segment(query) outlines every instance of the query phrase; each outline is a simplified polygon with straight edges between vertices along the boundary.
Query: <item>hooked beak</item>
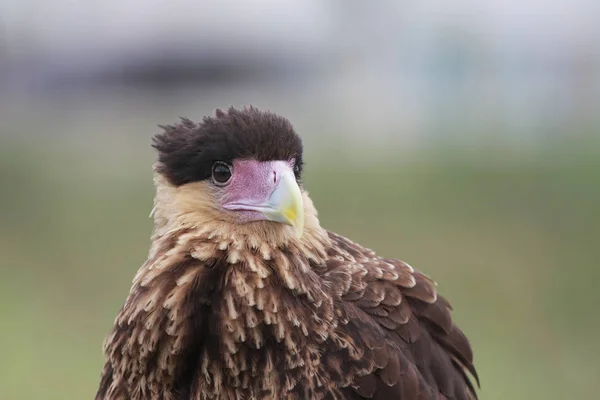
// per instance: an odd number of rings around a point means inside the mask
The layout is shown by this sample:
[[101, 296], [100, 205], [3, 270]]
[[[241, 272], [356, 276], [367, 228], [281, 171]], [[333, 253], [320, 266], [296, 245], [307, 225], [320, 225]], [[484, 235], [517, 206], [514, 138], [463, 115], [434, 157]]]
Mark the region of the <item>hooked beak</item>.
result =
[[304, 211], [302, 195], [299, 187], [292, 172], [287, 171], [283, 173], [277, 186], [267, 201], [267, 206], [261, 211], [268, 220], [282, 223], [290, 225], [295, 228], [296, 234], [299, 239], [302, 235], [304, 226]]
[[[292, 170], [282, 162], [267, 164], [257, 164], [253, 161], [248, 161], [246, 165], [238, 164], [238, 172], [244, 177], [239, 180], [244, 187], [242, 191], [247, 190], [247, 181], [255, 179], [264, 179], [265, 174], [270, 180], [273, 173], [280, 177], [273, 185], [270, 193], [265, 193], [267, 198], [263, 197], [263, 185], [259, 184], [250, 188], [251, 193], [246, 193], [240, 198], [223, 204], [226, 209], [237, 211], [251, 211], [259, 213], [264, 219], [289, 225], [294, 228], [298, 239], [302, 236], [304, 225], [304, 212], [303, 197]], [[268, 173], [256, 175], [251, 174], [262, 168], [266, 169]]]

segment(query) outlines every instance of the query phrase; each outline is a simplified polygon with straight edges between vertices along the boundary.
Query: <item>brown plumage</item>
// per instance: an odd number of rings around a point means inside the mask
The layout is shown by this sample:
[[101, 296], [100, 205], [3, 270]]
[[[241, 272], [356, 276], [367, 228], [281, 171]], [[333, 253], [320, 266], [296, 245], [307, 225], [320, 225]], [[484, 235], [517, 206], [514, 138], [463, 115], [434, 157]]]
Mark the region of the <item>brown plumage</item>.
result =
[[[451, 320], [449, 303], [437, 293], [434, 281], [400, 260], [380, 258], [372, 251], [320, 227], [317, 214], [306, 191], [300, 191], [304, 226], [299, 237], [297, 224], [265, 219], [246, 210], [240, 211], [222, 208], [223, 199], [230, 194], [215, 173], [215, 163], [224, 162], [232, 166], [233, 178], [246, 167], [235, 160], [252, 160], [251, 171], [271, 161], [288, 161], [299, 188], [302, 165], [301, 143], [286, 119], [251, 108], [222, 111], [198, 124], [185, 119], [180, 125], [167, 127], [154, 143], [160, 155], [156, 170], [155, 227], [149, 257], [135, 277], [130, 293], [104, 345], [106, 359], [96, 399], [116, 400], [121, 399], [327, 399], [472, 400], [477, 398], [468, 375], [476, 376], [469, 341]], [[279, 186], [277, 164], [273, 174], [267, 177]], [[241, 186], [261, 184], [243, 179]]]

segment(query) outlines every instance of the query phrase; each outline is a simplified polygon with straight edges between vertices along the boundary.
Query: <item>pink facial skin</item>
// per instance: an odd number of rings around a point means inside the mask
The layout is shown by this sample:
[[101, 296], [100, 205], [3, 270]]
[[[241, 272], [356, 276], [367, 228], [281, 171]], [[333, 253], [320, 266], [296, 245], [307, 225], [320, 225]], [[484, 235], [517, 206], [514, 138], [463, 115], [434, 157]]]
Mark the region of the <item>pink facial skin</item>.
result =
[[263, 213], [248, 208], [266, 206], [271, 195], [275, 190], [283, 173], [293, 171], [294, 160], [284, 161], [268, 161], [264, 162], [248, 159], [250, 160], [235, 160], [233, 163], [232, 176], [229, 182], [221, 188], [223, 195], [221, 198], [221, 205], [226, 209], [235, 211], [239, 221], [244, 222], [263, 220], [267, 219]]

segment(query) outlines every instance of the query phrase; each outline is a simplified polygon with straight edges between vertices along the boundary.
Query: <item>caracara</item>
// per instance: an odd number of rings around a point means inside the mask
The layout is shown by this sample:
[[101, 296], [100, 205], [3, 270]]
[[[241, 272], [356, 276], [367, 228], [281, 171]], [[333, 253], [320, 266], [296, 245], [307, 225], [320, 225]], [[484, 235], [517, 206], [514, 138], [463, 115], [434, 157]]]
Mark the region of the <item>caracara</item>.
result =
[[384, 258], [348, 239], [321, 228], [314, 205], [302, 185], [303, 151], [301, 140], [287, 119], [252, 107], [217, 112], [197, 123], [184, 119], [177, 125], [165, 126], [152, 145], [158, 152], [158, 160], [154, 167], [156, 192], [153, 214], [155, 225], [149, 257], [134, 277], [131, 290], [103, 347], [106, 359], [96, 399], [156, 399], [173, 400], [196, 399], [292, 399], [473, 400], [477, 397], [470, 376], [477, 378], [469, 341], [451, 320], [451, 305], [436, 292], [436, 283], [399, 259]]

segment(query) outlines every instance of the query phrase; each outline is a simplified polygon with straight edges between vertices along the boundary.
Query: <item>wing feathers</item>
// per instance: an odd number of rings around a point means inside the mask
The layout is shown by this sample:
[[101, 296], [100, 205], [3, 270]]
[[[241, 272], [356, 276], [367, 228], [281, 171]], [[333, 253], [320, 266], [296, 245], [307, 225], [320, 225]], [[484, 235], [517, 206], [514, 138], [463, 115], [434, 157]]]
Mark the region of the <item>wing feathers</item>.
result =
[[[333, 247], [328, 252], [331, 261], [327, 263], [328, 275], [344, 303], [351, 321], [360, 321], [350, 338], [345, 338], [360, 346], [360, 342], [369, 343], [368, 348], [383, 337], [383, 343], [374, 350], [366, 350], [363, 356], [373, 361], [366, 375], [354, 377], [351, 386], [358, 398], [440, 400], [444, 399], [461, 400], [476, 399], [476, 394], [466, 370], [478, 381], [473, 362], [471, 347], [466, 337], [452, 322], [450, 304], [438, 294], [433, 280], [399, 260], [378, 258], [373, 252], [330, 232]], [[345, 359], [346, 364], [352, 363], [350, 359]], [[345, 370], [351, 370], [351, 364]]]

